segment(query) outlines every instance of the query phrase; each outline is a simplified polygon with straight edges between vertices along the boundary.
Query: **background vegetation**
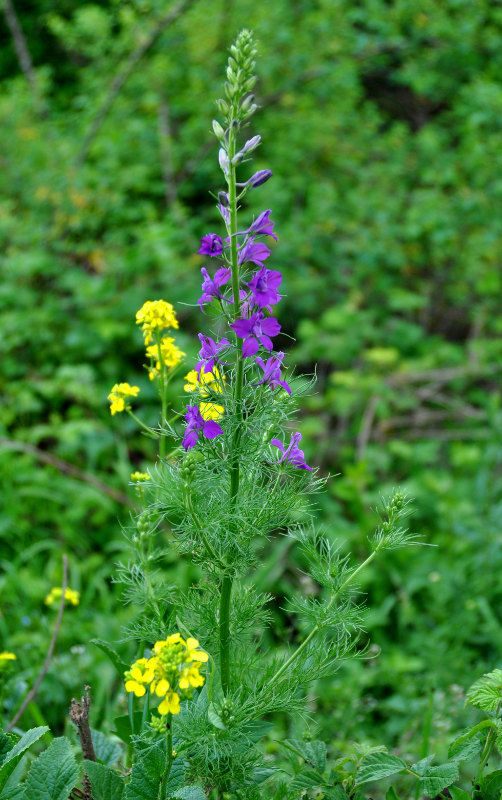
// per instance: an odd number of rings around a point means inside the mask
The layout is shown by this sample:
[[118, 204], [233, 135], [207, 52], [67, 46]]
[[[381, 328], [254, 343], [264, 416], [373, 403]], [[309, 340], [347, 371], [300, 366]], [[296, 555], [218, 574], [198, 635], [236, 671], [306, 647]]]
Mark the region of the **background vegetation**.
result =
[[[258, 197], [271, 209], [280, 238], [270, 264], [284, 272], [288, 295], [281, 307], [282, 342], [301, 373], [317, 372], [317, 390], [305, 400], [302, 425], [307, 461], [334, 475], [319, 502], [319, 517], [345, 550], [364, 555], [378, 496], [398, 484], [415, 496], [414, 530], [431, 546], [390, 556], [370, 570], [362, 587], [368, 598], [368, 655], [317, 686], [311, 701], [315, 734], [343, 751], [354, 740], [387, 744], [401, 754], [419, 751], [423, 715], [433, 692], [433, 746], [440, 752], [448, 733], [466, 721], [461, 688], [501, 662], [502, 417], [500, 386], [502, 339], [500, 246], [502, 239], [502, 3], [464, 0], [302, 0], [197, 0], [182, 3], [169, 24], [167, 5], [159, 0], [104, 0], [87, 3], [16, 0], [15, 9], [34, 66], [16, 53], [8, 2], [0, 22], [0, 140], [1, 339], [0, 474], [3, 502], [0, 511], [0, 648], [18, 653], [16, 694], [6, 700], [13, 713], [42, 663], [56, 613], [42, 605], [48, 590], [61, 582], [61, 553], [70, 555], [70, 586], [81, 592], [81, 606], [67, 610], [55, 658], [30, 713], [60, 731], [69, 700], [88, 681], [94, 690], [94, 728], [110, 719], [124, 699], [105, 660], [87, 640], [97, 637], [117, 642], [132, 610], [123, 606], [112, 576], [126, 544], [121, 532], [136, 498], [127, 485], [131, 470], [151, 464], [155, 447], [124, 415], [110, 418], [106, 396], [117, 380], [141, 385], [143, 418], [155, 425], [158, 405], [143, 365], [142, 341], [133, 316], [144, 300], [162, 297], [176, 305], [189, 370], [198, 346], [199, 310], [193, 305], [200, 283], [199, 237], [219, 223], [209, 190], [219, 182], [215, 140], [209, 133], [228, 45], [243, 25], [254, 29], [260, 47], [257, 130], [264, 137], [255, 169], [273, 167], [274, 177]], [[291, 584], [313, 593], [318, 588], [305, 582], [296, 556], [285, 551], [280, 562], [270, 559], [263, 571], [275, 579], [274, 637], [295, 638], [295, 621], [280, 610]], [[167, 556], [166, 582], [196, 581], [197, 572]], [[177, 380], [172, 395], [181, 406], [182, 380]], [[129, 644], [117, 644], [127, 662]]]

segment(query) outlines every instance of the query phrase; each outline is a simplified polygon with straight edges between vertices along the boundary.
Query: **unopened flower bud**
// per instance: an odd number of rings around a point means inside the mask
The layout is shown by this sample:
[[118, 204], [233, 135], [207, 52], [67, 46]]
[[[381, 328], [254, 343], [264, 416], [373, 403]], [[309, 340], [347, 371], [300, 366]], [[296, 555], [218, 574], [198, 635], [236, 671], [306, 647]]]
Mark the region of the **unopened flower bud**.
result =
[[225, 137], [225, 132], [223, 128], [217, 120], [213, 120], [212, 124], [214, 133], [219, 140], [224, 141]]
[[254, 174], [247, 182], [248, 187], [252, 188], [256, 188], [264, 183], [271, 178], [273, 173], [269, 170], [261, 170]]
[[221, 114], [225, 116], [227, 116], [229, 112], [229, 108], [228, 104], [225, 100], [220, 98], [216, 102], [218, 108]]
[[254, 94], [250, 94], [242, 101], [241, 106], [242, 111], [247, 111], [253, 103], [255, 98]]
[[230, 164], [229, 159], [226, 152], [224, 148], [220, 148], [219, 153], [219, 163], [221, 168], [225, 175], [229, 175], [229, 168]]
[[218, 200], [219, 204], [225, 208], [229, 208], [229, 198], [228, 193], [221, 191], [218, 194]]

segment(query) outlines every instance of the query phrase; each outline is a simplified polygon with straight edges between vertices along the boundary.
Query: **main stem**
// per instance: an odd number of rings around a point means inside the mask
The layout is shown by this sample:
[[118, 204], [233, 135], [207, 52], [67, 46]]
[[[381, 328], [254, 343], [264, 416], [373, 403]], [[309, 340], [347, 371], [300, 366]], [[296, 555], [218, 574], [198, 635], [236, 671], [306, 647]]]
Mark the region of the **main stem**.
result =
[[170, 712], [167, 716], [166, 727], [166, 759], [164, 771], [159, 790], [159, 800], [165, 800], [166, 796], [166, 788], [173, 761], [172, 734], [172, 715]]
[[[231, 277], [233, 296], [233, 313], [234, 321], [239, 315], [240, 311], [239, 278], [239, 271], [237, 247], [237, 207], [235, 166], [232, 161], [235, 154], [236, 132], [230, 126], [228, 154], [230, 164], [228, 177], [230, 226]], [[223, 692], [228, 693], [230, 686], [230, 608], [232, 588], [232, 577], [225, 573], [222, 575], [219, 614], [220, 667]], [[239, 489], [240, 479], [240, 465], [238, 455], [238, 450], [241, 436], [242, 424], [243, 361], [242, 352], [242, 347], [237, 339], [238, 345], [236, 367], [236, 376], [234, 392], [235, 408], [237, 423], [233, 439], [230, 469], [230, 496], [231, 506], [235, 505]]]
[[[275, 683], [297, 659], [320, 630], [322, 626], [317, 624], [306, 638], [298, 647], [290, 657], [277, 671], [271, 679], [270, 683]], [[371, 563], [378, 553], [378, 550], [374, 550], [363, 563], [348, 576], [342, 584], [332, 596], [325, 610], [329, 610], [335, 601], [344, 590], [363, 569]]]

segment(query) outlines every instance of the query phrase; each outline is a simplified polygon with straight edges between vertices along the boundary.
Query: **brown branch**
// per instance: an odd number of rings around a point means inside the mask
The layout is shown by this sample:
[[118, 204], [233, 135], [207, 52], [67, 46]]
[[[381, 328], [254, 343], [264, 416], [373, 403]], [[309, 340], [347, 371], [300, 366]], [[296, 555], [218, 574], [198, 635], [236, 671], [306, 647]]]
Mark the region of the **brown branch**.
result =
[[7, 733], [14, 727], [23, 714], [29, 704], [35, 697], [38, 689], [49, 668], [61, 625], [65, 604], [65, 596], [68, 583], [68, 559], [65, 553], [62, 557], [63, 568], [62, 594], [57, 617], [54, 629], [45, 660], [39, 675], [32, 688], [28, 693], [20, 708], [6, 728]]
[[[85, 696], [82, 696], [80, 704], [72, 697], [69, 713], [70, 720], [74, 723], [77, 728], [83, 756], [87, 760], [96, 761], [96, 756], [93, 743], [89, 720], [89, 716], [91, 703], [90, 692], [90, 688], [87, 684], [85, 687]], [[83, 800], [93, 800], [92, 795], [90, 782], [86, 773], [84, 771], [83, 780], [83, 792], [82, 794]]]
[[91, 485], [117, 502], [127, 506], [133, 506], [132, 501], [123, 493], [109, 486], [91, 474], [81, 470], [72, 464], [54, 455], [27, 443], [21, 442], [4, 438], [0, 438], [0, 448], [19, 451], [32, 456], [38, 460], [54, 467], [64, 474], [75, 478]]
[[123, 86], [147, 51], [154, 45], [164, 30], [188, 9], [197, 0], [184, 0], [175, 6], [163, 17], [159, 20], [150, 33], [138, 47], [131, 52], [109, 86], [105, 99], [96, 114], [86, 135], [76, 162], [78, 167], [85, 161], [91, 143], [99, 131], [107, 115], [114, 103]]
[[36, 76], [28, 46], [13, 4], [12, 0], [4, 0], [3, 8], [7, 24], [11, 33], [15, 50], [21, 69], [25, 75], [32, 89], [36, 92], [37, 88]]

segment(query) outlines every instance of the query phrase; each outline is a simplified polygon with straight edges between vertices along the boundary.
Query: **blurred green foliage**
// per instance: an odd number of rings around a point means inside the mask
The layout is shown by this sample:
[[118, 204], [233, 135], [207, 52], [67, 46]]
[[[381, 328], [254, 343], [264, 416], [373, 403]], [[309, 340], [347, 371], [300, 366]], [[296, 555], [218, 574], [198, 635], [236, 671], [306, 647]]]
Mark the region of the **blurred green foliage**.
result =
[[[341, 746], [351, 737], [408, 748], [421, 739], [420, 720], [430, 690], [437, 690], [435, 739], [443, 746], [445, 729], [463, 719], [458, 690], [502, 658], [501, 584], [502, 458], [500, 389], [502, 338], [500, 249], [502, 240], [502, 5], [484, 0], [393, 0], [281, 0], [260, 4], [246, 0], [198, 0], [161, 32], [101, 114], [112, 83], [136, 49], [157, 29], [167, 9], [161, 0], [114, 0], [81, 4], [19, 1], [14, 4], [36, 68], [33, 85], [21, 71], [9, 29], [1, 18], [0, 97], [1, 386], [0, 525], [2, 647], [17, 650], [20, 664], [19, 698], [40, 667], [51, 627], [42, 597], [61, 580], [60, 553], [70, 554], [72, 587], [82, 592], [82, 605], [67, 612], [56, 659], [38, 696], [43, 718], [56, 727], [69, 698], [86, 680], [102, 690], [98, 713], [107, 718], [112, 676], [87, 641], [93, 636], [116, 641], [128, 616], [112, 583], [114, 564], [126, 544], [120, 535], [135, 497], [126, 488], [131, 468], [145, 468], [153, 456], [153, 447], [124, 416], [110, 417], [105, 396], [117, 380], [141, 386], [141, 413], [148, 424], [157, 423], [156, 397], [143, 368], [142, 343], [133, 316], [144, 300], [161, 297], [175, 304], [180, 318], [179, 342], [190, 366], [197, 349], [199, 268], [198, 237], [220, 224], [208, 190], [220, 188], [215, 142], [209, 134], [228, 44], [243, 25], [254, 29], [260, 48], [257, 130], [264, 137], [255, 169], [272, 168], [275, 175], [257, 197], [254, 213], [270, 206], [280, 239], [271, 260], [285, 274], [281, 345], [301, 373], [317, 372], [317, 392], [306, 399], [302, 424], [308, 460], [334, 475], [319, 502], [319, 516], [347, 548], [363, 555], [379, 494], [400, 483], [416, 498], [413, 526], [430, 546], [393, 556], [370, 570], [362, 588], [368, 594], [370, 655], [316, 689], [317, 733]], [[283, 564], [269, 560], [259, 575], [276, 586], [275, 635], [295, 637], [295, 621], [278, 610], [292, 585], [302, 585], [301, 564], [285, 552]], [[166, 581], [187, 580], [194, 574], [168, 562]], [[182, 382], [173, 383], [173, 401], [181, 406]], [[88, 135], [97, 119], [102, 123], [91, 140]]]

